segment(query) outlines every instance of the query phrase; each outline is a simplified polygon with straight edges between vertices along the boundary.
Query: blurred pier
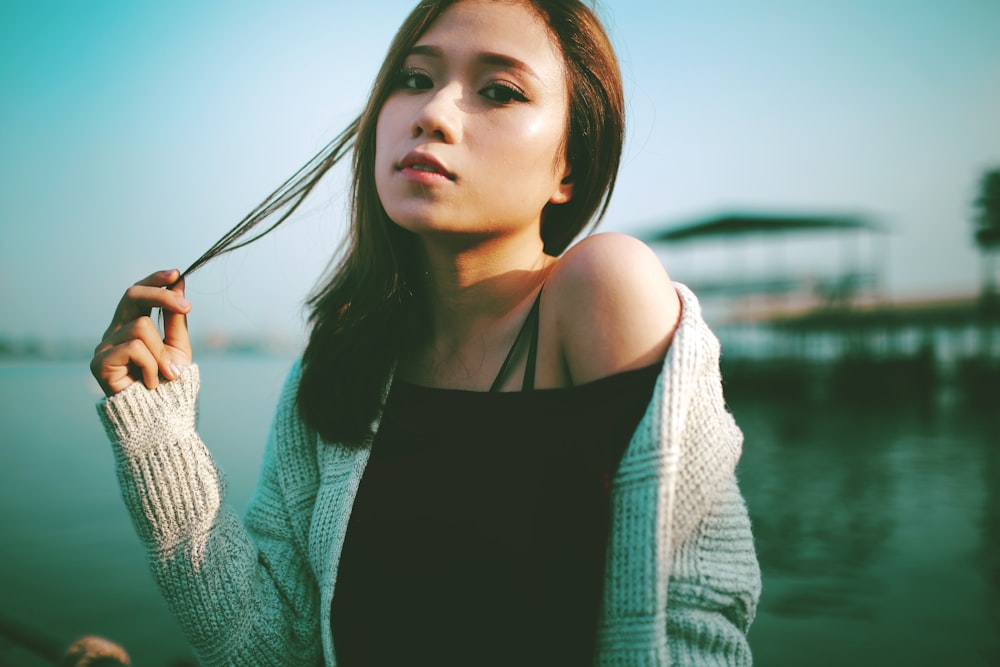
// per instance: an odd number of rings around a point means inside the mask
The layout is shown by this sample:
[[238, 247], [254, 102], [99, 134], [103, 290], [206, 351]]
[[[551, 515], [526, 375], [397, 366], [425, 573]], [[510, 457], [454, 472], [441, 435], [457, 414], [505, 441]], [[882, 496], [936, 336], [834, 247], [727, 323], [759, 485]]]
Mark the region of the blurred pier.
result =
[[890, 301], [883, 296], [883, 275], [888, 264], [888, 229], [860, 215], [780, 215], [736, 213], [717, 216], [656, 232], [646, 236], [674, 275], [690, 285], [701, 298], [707, 318], [723, 344], [722, 366], [727, 392], [746, 392], [807, 400], [848, 399], [887, 401], [944, 395], [961, 401], [984, 402], [1000, 383], [1000, 308], [996, 302], [972, 295]]
[[729, 389], [759, 391], [810, 398], [852, 398], [906, 399], [944, 392], [974, 402], [989, 400], [995, 387], [1000, 386], [1000, 312], [969, 296], [949, 299], [886, 303], [852, 307], [820, 308], [799, 312], [774, 313], [759, 319], [734, 320], [716, 327], [723, 344], [724, 375]]

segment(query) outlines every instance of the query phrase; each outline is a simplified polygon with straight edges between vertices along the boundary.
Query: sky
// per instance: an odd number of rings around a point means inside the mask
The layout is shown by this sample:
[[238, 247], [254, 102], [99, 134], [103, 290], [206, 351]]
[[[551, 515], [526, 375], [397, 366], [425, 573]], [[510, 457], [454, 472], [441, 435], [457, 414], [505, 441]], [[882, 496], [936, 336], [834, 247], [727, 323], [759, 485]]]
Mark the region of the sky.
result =
[[[125, 287], [157, 269], [186, 266], [341, 130], [361, 109], [375, 71], [413, 0], [348, 3], [336, 0], [173, 2], [2, 0], [0, 15], [0, 339], [44, 338], [98, 341]], [[889, 298], [912, 298], [974, 293], [979, 281], [980, 259], [971, 238], [972, 203], [983, 171], [1000, 166], [1000, 3], [995, 0], [656, 0], [605, 0], [597, 5], [621, 60], [628, 111], [628, 135], [618, 185], [602, 229], [640, 235], [728, 211], [860, 214], [884, 226], [887, 252], [876, 256]], [[189, 278], [193, 334], [288, 338], [300, 336], [304, 326], [303, 299], [324, 270], [345, 231], [345, 172], [335, 172], [300, 216], [265, 241], [215, 262]], [[690, 254], [673, 267], [669, 248], [664, 259], [674, 278], [685, 282], [700, 267]]]

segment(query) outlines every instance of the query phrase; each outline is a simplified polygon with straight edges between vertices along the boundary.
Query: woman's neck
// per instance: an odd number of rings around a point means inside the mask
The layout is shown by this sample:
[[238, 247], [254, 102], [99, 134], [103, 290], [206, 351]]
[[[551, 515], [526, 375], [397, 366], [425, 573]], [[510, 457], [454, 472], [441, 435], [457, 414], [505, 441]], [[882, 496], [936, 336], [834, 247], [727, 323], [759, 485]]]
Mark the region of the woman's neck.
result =
[[488, 242], [469, 247], [458, 247], [424, 241], [423, 246], [425, 274], [423, 287], [426, 298], [428, 335], [432, 341], [452, 345], [485, 330], [501, 327], [536, 291], [556, 259], [544, 253], [542, 242], [536, 237], [521, 241], [504, 238], [503, 242]]

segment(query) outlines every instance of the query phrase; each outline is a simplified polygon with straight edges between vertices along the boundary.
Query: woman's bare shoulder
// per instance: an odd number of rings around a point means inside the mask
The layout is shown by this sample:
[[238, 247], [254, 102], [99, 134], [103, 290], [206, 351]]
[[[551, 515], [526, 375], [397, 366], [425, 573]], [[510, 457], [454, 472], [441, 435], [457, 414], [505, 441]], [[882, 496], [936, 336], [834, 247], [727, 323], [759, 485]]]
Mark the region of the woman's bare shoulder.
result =
[[555, 265], [546, 283], [546, 296], [552, 305], [562, 354], [572, 382], [578, 384], [616, 373], [649, 365], [663, 359], [679, 319], [681, 305], [673, 283], [659, 259], [647, 245], [635, 238], [619, 233], [602, 233], [585, 238], [566, 252]]

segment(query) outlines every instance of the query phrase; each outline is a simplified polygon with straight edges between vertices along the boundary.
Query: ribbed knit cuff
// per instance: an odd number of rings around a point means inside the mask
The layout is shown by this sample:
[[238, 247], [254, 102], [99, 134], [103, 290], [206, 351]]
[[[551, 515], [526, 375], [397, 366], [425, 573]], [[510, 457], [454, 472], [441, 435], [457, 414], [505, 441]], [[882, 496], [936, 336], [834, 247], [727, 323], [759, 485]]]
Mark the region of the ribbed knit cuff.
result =
[[139, 382], [98, 404], [98, 411], [113, 445], [117, 471], [123, 497], [140, 537], [148, 543], [154, 543], [158, 551], [169, 551], [194, 536], [207, 532], [217, 518], [223, 493], [220, 475], [210, 455], [195, 431], [197, 393], [200, 385], [198, 367], [193, 365], [184, 369], [177, 380], [161, 384], [151, 391]]
[[162, 382], [153, 390], [148, 390], [142, 382], [136, 382], [120, 392], [99, 402], [98, 413], [111, 440], [127, 451], [138, 450], [151, 444], [150, 433], [168, 428], [178, 434], [194, 430], [197, 398], [200, 386], [200, 375], [198, 366], [193, 364], [182, 369], [180, 376], [174, 381]]

